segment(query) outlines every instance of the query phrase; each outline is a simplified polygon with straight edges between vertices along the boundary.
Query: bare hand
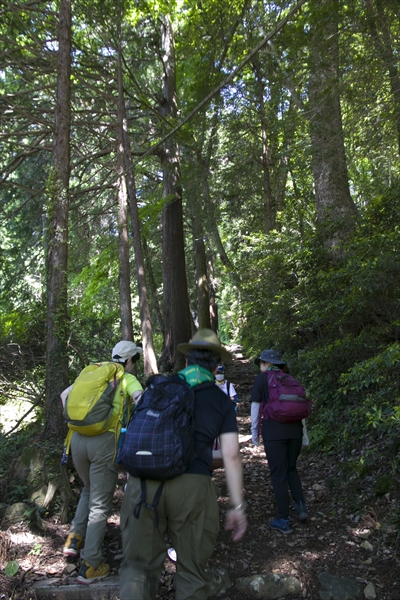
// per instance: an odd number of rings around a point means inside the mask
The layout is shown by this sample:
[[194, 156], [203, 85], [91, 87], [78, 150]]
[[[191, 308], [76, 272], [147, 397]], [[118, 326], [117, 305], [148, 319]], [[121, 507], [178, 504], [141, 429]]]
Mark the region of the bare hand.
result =
[[247, 519], [244, 510], [238, 509], [239, 510], [232, 509], [227, 512], [226, 517], [225, 529], [228, 531], [232, 531], [232, 540], [235, 542], [239, 541], [244, 535], [247, 529]]

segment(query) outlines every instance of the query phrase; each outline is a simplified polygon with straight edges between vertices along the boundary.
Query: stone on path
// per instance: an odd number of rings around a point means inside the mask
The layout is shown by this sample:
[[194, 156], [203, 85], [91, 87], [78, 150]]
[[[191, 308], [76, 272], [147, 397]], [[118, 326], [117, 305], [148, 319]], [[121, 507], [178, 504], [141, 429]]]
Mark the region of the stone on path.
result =
[[257, 598], [265, 600], [275, 600], [291, 594], [297, 594], [301, 592], [301, 585], [298, 579], [281, 573], [271, 573], [263, 575], [256, 575], [248, 577], [243, 577], [236, 580], [236, 584], [239, 589], [247, 594], [249, 598]]

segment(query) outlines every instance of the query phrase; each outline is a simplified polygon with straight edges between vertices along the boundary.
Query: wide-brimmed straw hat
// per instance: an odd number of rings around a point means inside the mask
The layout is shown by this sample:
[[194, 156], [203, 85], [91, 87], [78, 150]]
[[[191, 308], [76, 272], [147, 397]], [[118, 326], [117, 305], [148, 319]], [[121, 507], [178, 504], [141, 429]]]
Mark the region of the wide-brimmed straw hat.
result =
[[203, 329], [199, 329], [193, 337], [188, 343], [184, 343], [178, 344], [178, 350], [184, 354], [194, 349], [203, 350], [209, 350], [217, 353], [221, 358], [224, 361], [230, 360], [232, 357], [231, 353], [226, 350], [222, 345], [216, 333], [210, 329], [205, 328]]

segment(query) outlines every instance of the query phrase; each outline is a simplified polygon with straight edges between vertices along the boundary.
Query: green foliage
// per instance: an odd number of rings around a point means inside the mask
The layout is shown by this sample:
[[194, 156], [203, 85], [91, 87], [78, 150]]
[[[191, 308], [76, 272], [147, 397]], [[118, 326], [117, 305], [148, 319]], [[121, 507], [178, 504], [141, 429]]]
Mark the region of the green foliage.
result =
[[19, 563], [16, 561], [12, 561], [8, 562], [5, 568], [5, 574], [10, 578], [17, 574], [17, 573], [19, 569]]
[[365, 209], [366, 217], [353, 237], [333, 262], [323, 251], [312, 231], [308, 231], [306, 245], [290, 230], [249, 239], [245, 260], [246, 295], [244, 320], [240, 333], [248, 354], [253, 357], [266, 347], [273, 347], [282, 352], [293, 373], [302, 380], [315, 404], [314, 414], [310, 420], [310, 435], [312, 443], [328, 451], [336, 439], [345, 446], [371, 429], [388, 433], [395, 438], [400, 436], [400, 390], [400, 356], [398, 306], [400, 291], [400, 269], [398, 259], [400, 248], [400, 232], [395, 224], [400, 213], [399, 186], [395, 184]]

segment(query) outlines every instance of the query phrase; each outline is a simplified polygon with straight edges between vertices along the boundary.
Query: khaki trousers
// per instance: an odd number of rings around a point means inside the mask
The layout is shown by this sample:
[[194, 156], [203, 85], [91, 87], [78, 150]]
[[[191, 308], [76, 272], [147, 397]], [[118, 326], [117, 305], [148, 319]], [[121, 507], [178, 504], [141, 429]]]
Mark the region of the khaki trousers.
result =
[[[155, 528], [153, 511], [142, 506], [138, 520], [133, 514], [134, 507], [139, 502], [141, 493], [140, 478], [129, 477], [121, 512], [121, 525], [124, 556], [120, 570], [120, 600], [151, 600], [155, 599], [167, 549], [164, 535], [169, 532], [173, 546], [177, 553], [177, 572], [175, 578], [176, 600], [205, 600], [208, 596], [208, 584], [203, 570], [215, 547], [219, 526], [219, 512], [216, 489], [210, 477], [205, 475], [185, 474], [164, 483], [164, 489], [157, 508], [159, 517], [159, 526]], [[147, 480], [147, 504], [151, 504], [160, 482]]]
[[81, 554], [82, 558], [95, 568], [102, 562], [102, 546], [109, 514], [111, 510], [113, 497], [117, 481], [117, 470], [113, 461], [115, 449], [115, 434], [111, 431], [95, 436], [84, 436], [78, 433], [74, 432], [71, 443], [71, 451], [74, 465], [80, 478], [84, 484], [74, 518], [71, 524], [70, 533], [80, 533], [85, 539], [85, 544]]

